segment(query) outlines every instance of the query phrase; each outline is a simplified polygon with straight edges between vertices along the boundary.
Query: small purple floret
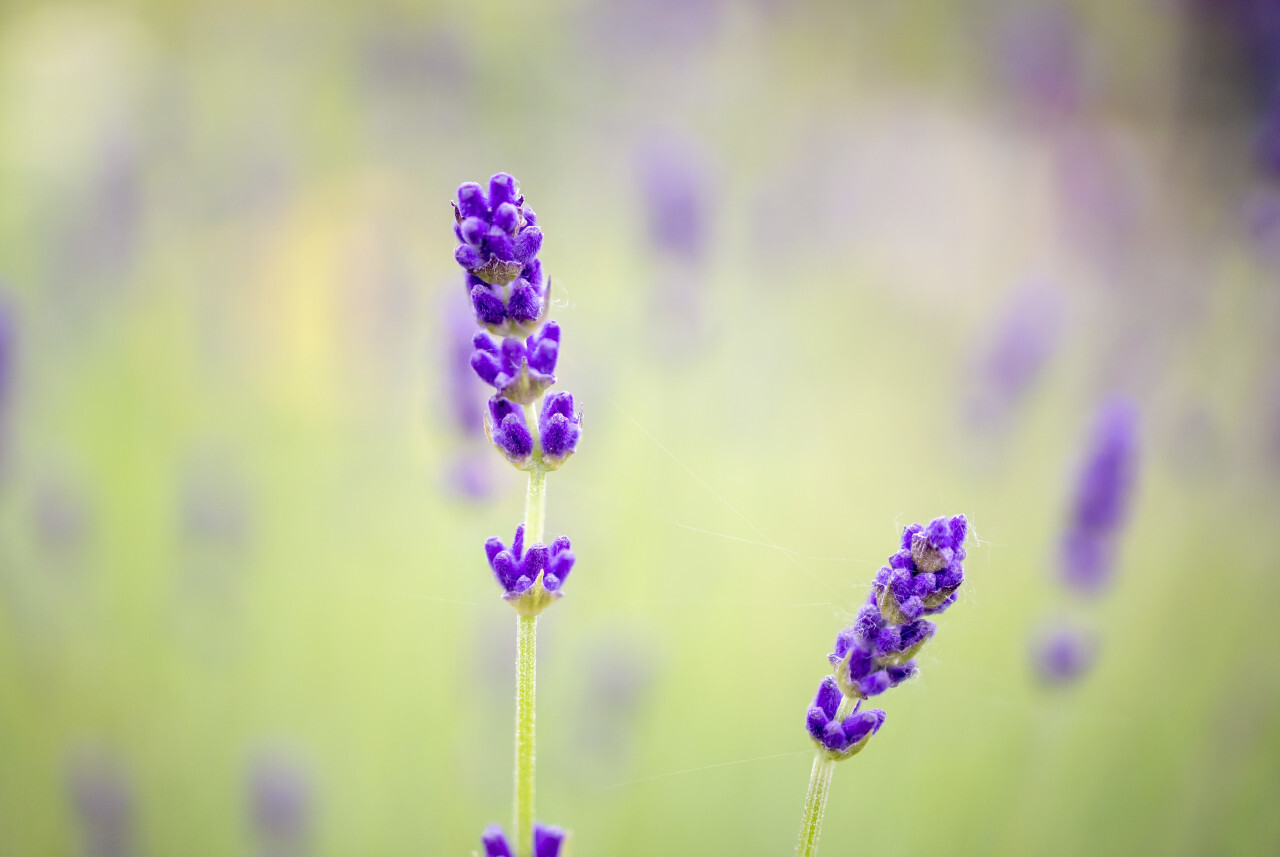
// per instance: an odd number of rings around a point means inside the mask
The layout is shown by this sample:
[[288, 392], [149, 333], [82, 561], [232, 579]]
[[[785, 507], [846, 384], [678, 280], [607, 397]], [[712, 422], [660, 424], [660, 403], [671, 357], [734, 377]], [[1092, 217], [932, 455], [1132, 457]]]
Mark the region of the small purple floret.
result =
[[876, 732], [884, 722], [885, 714], [882, 710], [859, 711], [860, 701], [853, 712], [842, 720], [837, 720], [838, 709], [843, 698], [835, 676], [827, 676], [821, 683], [813, 704], [806, 713], [806, 728], [813, 739], [823, 747], [834, 753], [856, 752], [859, 744]]
[[486, 556], [498, 582], [508, 596], [519, 596], [533, 586], [539, 573], [543, 573], [543, 586], [549, 592], [558, 593], [576, 561], [568, 538], [562, 536], [555, 539], [550, 547], [542, 544], [534, 544], [524, 550], [524, 524], [519, 524], [516, 529], [511, 547], [507, 548], [498, 537], [489, 538], [485, 545]]
[[512, 463], [518, 466], [528, 465], [533, 451], [533, 438], [525, 419], [523, 409], [506, 399], [496, 396], [488, 401], [489, 412], [488, 431], [492, 441]]
[[546, 396], [539, 417], [539, 428], [544, 462], [557, 466], [576, 450], [581, 434], [581, 413], [575, 413], [572, 394], [565, 392], [558, 392]]

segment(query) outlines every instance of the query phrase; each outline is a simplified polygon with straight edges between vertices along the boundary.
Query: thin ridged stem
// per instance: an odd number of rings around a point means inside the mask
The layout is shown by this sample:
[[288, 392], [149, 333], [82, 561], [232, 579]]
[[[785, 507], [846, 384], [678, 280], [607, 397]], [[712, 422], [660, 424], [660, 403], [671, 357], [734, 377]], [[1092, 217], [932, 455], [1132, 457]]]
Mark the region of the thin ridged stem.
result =
[[[827, 750], [820, 748], [817, 752], [811, 774], [801, 828], [796, 850], [796, 857], [814, 857], [817, 853], [818, 844], [826, 805], [837, 760]], [[844, 696], [835, 718], [838, 722], [850, 715], [856, 705], [856, 701]]]
[[[515, 841], [516, 857], [531, 857], [535, 797], [536, 679], [536, 616], [519, 615], [517, 632], [516, 721], [515, 750]], [[531, 545], [542, 541], [545, 527], [546, 486], [546, 470], [536, 464], [530, 471], [525, 512], [525, 543]], [[537, 426], [535, 406], [527, 405], [526, 415], [530, 425]]]
[[515, 753], [515, 843], [517, 857], [528, 857], [532, 851], [532, 828], [534, 813], [535, 787], [535, 712], [536, 683], [535, 662], [537, 617], [518, 615], [517, 643], [516, 730]]

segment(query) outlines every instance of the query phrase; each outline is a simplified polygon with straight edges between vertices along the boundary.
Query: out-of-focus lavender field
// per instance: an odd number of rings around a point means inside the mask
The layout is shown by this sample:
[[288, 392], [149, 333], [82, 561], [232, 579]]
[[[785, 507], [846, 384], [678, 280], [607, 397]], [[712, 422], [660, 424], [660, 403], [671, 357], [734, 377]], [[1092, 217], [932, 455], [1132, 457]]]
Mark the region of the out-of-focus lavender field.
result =
[[[570, 534], [579, 562], [566, 598], [543, 619], [539, 661], [539, 816], [574, 829], [574, 855], [782, 855], [793, 849], [813, 749], [802, 723], [836, 633], [849, 622], [906, 523], [963, 511], [973, 526], [964, 591], [921, 658], [921, 675], [883, 699], [886, 726], [835, 778], [823, 840], [826, 854], [1263, 854], [1280, 852], [1280, 626], [1272, 614], [1280, 584], [1280, 34], [1280, 5], [1270, 0], [1143, 0], [1133, 4], [639, 0], [472, 4], [10, 3], [0, 9], [0, 854], [106, 857], [469, 855], [485, 825], [510, 817], [513, 621], [484, 560], [485, 537], [509, 537], [523, 510], [523, 481], [484, 440], [485, 387], [468, 369], [470, 323], [448, 204], [460, 182], [511, 171], [537, 211], [563, 344], [558, 375], [584, 409], [580, 452], [549, 480], [549, 532]], [[1060, 545], [1096, 411], [1119, 396], [1135, 403], [1140, 430], [1135, 490], [1106, 591], [1083, 599], [1062, 583]], [[1036, 670], [1037, 640], [1063, 622], [1088, 634], [1093, 661], [1076, 680], [1049, 684]]]

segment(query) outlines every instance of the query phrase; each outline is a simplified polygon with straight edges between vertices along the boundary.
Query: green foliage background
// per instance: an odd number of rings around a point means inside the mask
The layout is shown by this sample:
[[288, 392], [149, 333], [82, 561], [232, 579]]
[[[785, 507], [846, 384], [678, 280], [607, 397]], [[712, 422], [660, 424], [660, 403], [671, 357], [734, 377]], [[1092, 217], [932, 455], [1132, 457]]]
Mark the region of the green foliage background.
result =
[[[580, 560], [565, 599], [543, 618], [539, 657], [539, 814], [575, 830], [574, 855], [785, 854], [793, 847], [811, 755], [801, 715], [826, 667], [824, 656], [906, 523], [963, 510], [977, 530], [964, 595], [923, 655], [921, 678], [882, 698], [889, 721], [864, 753], [838, 769], [824, 839], [825, 854], [1261, 854], [1280, 848], [1280, 673], [1275, 660], [1277, 457], [1267, 449], [1267, 380], [1276, 363], [1276, 279], [1232, 224], [1234, 194], [1250, 180], [1235, 126], [1184, 114], [1174, 73], [1189, 34], [1173, 13], [1082, 4], [1100, 83], [1086, 123], [1123, 152], [1145, 207], [1119, 265], [1098, 264], [1066, 237], [1053, 202], [1052, 132], [1010, 109], [988, 55], [1000, 7], [914, 3], [728, 5], [705, 36], [676, 8], [657, 39], [626, 42], [635, 8], [572, 3], [445, 6], [222, 3], [9, 4], [0, 14], [0, 277], [19, 317], [19, 366], [0, 504], [0, 854], [78, 854], [79, 829], [67, 796], [68, 762], [82, 752], [108, 752], [131, 773], [144, 855], [251, 853], [245, 771], [261, 748], [287, 747], [314, 780], [317, 854], [469, 854], [483, 826], [510, 816], [513, 613], [498, 597], [479, 545], [520, 520], [522, 477], [493, 463], [491, 500], [468, 503], [447, 488], [450, 463], [479, 443], [452, 428], [442, 366], [445, 306], [459, 295], [447, 201], [459, 181], [512, 171], [541, 217], [564, 342], [561, 381], [586, 410], [582, 451], [549, 481], [549, 530], [569, 534]], [[1116, 388], [1144, 407], [1143, 471], [1115, 588], [1095, 606], [1071, 606], [1053, 583], [1055, 540], [1093, 405]], [[634, 142], [658, 126], [698, 136], [711, 156], [716, 216], [707, 263], [680, 271], [647, 250], [634, 180]], [[1041, 380], [1001, 428], [980, 431], [963, 418], [979, 349], [1015, 282], [1033, 275], [1059, 284], [1066, 334]], [[1025, 644], [1041, 621], [1065, 611], [1085, 617], [1103, 640], [1098, 668], [1074, 688], [1050, 693], [1033, 682]], [[240, 537], [193, 536], [183, 516], [191, 484], [209, 489], [246, 522]], [[85, 515], [62, 539], [38, 525], [48, 507]], [[698, 310], [691, 318], [664, 309], [664, 282]]]

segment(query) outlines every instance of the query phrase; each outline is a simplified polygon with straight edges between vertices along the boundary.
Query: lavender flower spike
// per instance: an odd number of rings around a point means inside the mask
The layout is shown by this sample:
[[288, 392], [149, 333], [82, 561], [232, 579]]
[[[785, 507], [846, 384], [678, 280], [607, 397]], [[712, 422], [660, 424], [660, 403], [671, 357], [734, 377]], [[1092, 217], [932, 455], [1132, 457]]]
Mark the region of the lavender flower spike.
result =
[[511, 603], [521, 615], [536, 616], [562, 595], [561, 589], [576, 560], [569, 539], [563, 536], [556, 538], [550, 546], [535, 543], [524, 550], [525, 527], [521, 523], [516, 529], [511, 547], [507, 548], [499, 538], [493, 537], [486, 542], [485, 549], [491, 569], [505, 593], [503, 597]]
[[963, 581], [962, 562], [966, 556], [963, 543], [967, 535], [967, 519], [963, 516], [935, 518], [928, 526], [913, 524], [903, 529], [901, 548], [877, 574], [872, 590], [852, 626], [839, 633], [829, 660], [836, 671], [835, 679], [845, 696], [861, 699], [876, 696], [912, 677], [918, 671], [913, 657], [936, 632], [936, 626], [921, 616], [941, 613], [956, 601], [956, 592]]
[[813, 704], [807, 712], [806, 726], [811, 736], [820, 749], [825, 749], [834, 759], [843, 760], [862, 750], [872, 735], [878, 731], [885, 719], [885, 713], [879, 709], [859, 712], [861, 700], [855, 706], [853, 712], [842, 719], [838, 719], [838, 710], [844, 698], [835, 676], [827, 676], [820, 685]]
[[516, 180], [507, 173], [498, 173], [490, 178], [488, 193], [477, 183], [469, 182], [459, 186], [455, 209], [455, 235], [460, 243], [455, 252], [455, 259], [467, 272], [467, 288], [479, 322], [499, 335], [528, 334], [540, 323], [546, 311], [549, 281], [544, 278], [537, 256], [543, 237], [533, 210], [525, 205]]
[[[561, 857], [562, 852], [567, 855], [565, 845], [568, 835], [562, 828], [535, 822], [533, 826], [533, 857]], [[492, 825], [487, 828], [482, 836], [482, 844], [485, 850], [485, 857], [514, 857], [515, 852], [500, 825]]]
[[1084, 596], [1095, 596], [1111, 581], [1117, 536], [1126, 518], [1136, 474], [1138, 413], [1135, 405], [1127, 399], [1115, 399], [1104, 404], [1096, 415], [1089, 447], [1079, 475], [1068, 524], [1061, 546], [1061, 573], [1067, 586]]

